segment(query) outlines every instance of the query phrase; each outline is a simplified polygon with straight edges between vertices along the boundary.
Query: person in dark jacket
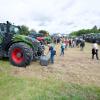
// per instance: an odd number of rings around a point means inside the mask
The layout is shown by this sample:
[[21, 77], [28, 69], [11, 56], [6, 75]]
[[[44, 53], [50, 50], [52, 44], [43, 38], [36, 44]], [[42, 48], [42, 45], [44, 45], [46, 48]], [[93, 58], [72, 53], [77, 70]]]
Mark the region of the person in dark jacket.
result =
[[80, 42], [80, 49], [82, 52], [85, 46], [85, 40], [82, 39]]

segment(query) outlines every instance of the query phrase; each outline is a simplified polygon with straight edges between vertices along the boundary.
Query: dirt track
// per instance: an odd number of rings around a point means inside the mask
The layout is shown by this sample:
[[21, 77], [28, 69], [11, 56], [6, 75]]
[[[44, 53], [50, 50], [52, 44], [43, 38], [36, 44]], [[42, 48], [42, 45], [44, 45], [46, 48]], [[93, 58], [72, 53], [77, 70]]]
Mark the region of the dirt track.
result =
[[[87, 85], [87, 84], [91, 85], [95, 85], [100, 86], [100, 60], [95, 60], [97, 59], [92, 60], [91, 57], [91, 44], [86, 44], [86, 46], [84, 50], [85, 51], [80, 51], [80, 49], [78, 48], [68, 48], [68, 50], [65, 50], [65, 54], [64, 57], [59, 56], [60, 52], [60, 45], [58, 45], [56, 46], [57, 54], [55, 57], [55, 64], [53, 65], [51, 64], [46, 67], [40, 66], [39, 62], [38, 61], [36, 62], [32, 62], [31, 65], [26, 68], [21, 68], [13, 67], [11, 71], [11, 75], [15, 75], [16, 76], [32, 78], [33, 77], [45, 79], [49, 77], [55, 78], [61, 80], [68, 82], [74, 83]], [[99, 58], [100, 56], [100, 48], [99, 50]], [[47, 51], [46, 52], [47, 54]]]

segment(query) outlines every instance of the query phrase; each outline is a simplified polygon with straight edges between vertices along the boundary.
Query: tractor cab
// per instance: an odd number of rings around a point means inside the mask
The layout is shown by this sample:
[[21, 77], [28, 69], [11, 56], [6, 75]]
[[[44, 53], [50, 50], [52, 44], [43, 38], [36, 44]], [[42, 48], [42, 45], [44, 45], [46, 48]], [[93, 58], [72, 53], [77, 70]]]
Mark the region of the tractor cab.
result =
[[3, 54], [6, 58], [7, 55], [6, 50], [7, 52], [8, 48], [12, 43], [12, 36], [13, 38], [14, 34], [18, 34], [19, 32], [19, 27], [17, 26], [12, 25], [12, 24], [7, 21], [7, 23], [0, 23], [0, 54], [2, 55]]

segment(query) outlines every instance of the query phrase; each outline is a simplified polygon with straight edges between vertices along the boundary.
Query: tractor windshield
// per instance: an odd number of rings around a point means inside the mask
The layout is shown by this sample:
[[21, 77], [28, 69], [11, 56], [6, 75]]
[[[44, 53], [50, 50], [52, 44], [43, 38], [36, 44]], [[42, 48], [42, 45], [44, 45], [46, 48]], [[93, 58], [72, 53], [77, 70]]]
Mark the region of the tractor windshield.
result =
[[10, 28], [10, 32], [16, 34], [20, 33], [19, 32], [19, 27], [17, 26], [11, 25]]

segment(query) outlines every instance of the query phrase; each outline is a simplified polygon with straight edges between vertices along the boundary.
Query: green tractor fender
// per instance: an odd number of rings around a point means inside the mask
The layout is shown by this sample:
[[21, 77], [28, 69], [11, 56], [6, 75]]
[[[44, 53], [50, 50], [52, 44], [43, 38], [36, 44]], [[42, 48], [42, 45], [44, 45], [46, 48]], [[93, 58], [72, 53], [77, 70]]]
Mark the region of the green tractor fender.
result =
[[13, 44], [14, 43], [21, 42], [28, 44], [33, 50], [33, 52], [36, 48], [33, 42], [34, 42], [32, 38], [27, 36], [21, 35], [14, 35], [12, 39]]

